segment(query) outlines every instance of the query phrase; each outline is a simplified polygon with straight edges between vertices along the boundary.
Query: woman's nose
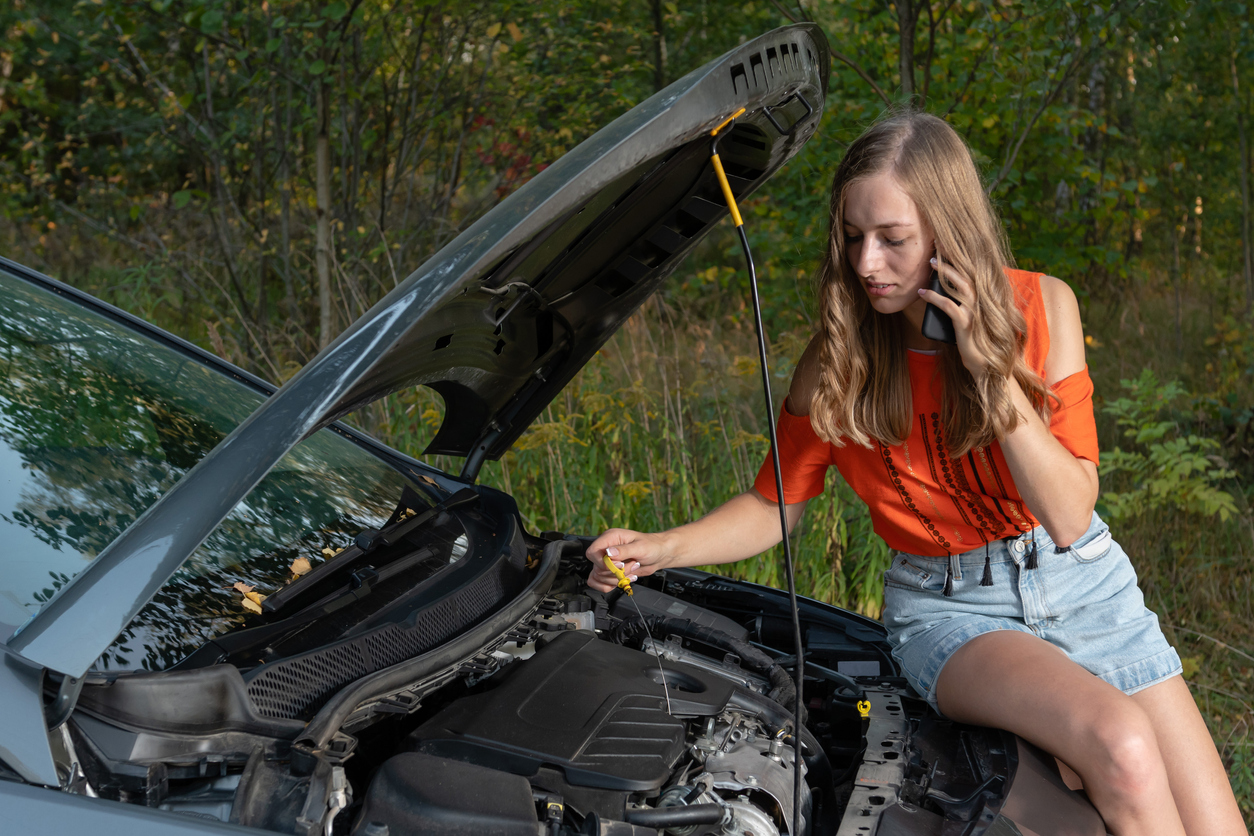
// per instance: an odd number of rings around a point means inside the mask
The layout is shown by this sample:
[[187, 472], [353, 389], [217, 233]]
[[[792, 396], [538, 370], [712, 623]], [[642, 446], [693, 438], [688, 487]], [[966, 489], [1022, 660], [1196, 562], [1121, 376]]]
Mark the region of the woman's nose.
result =
[[859, 276], [865, 277], [871, 275], [882, 266], [882, 254], [874, 242], [863, 241], [857, 249], [854, 266]]

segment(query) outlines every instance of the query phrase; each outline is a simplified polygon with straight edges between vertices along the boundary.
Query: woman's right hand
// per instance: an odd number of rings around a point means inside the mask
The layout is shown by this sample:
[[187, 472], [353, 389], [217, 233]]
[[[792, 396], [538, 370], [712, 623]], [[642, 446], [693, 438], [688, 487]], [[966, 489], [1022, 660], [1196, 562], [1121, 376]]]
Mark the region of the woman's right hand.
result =
[[586, 556], [593, 564], [593, 570], [588, 579], [588, 587], [603, 592], [611, 592], [617, 585], [617, 578], [604, 566], [603, 557], [608, 554], [616, 565], [634, 582], [640, 577], [649, 575], [666, 566], [669, 556], [666, 552], [663, 534], [645, 533], [625, 529], [615, 528], [606, 531], [596, 539], [586, 551]]

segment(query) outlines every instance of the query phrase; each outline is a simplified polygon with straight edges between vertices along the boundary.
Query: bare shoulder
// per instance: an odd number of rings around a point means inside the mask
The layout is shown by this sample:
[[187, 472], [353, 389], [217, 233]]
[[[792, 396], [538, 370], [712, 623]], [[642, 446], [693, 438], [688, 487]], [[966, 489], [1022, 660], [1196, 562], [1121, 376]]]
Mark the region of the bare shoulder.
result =
[[800, 359], [794, 372], [785, 406], [789, 413], [799, 417], [809, 416], [812, 399], [818, 385], [821, 356], [821, 334], [816, 334], [811, 339]]
[[1086, 363], [1083, 331], [1078, 302], [1074, 293], [1066, 282], [1051, 276], [1042, 276], [1040, 280], [1043, 305], [1045, 310], [1050, 340], [1050, 348], [1046, 363], [1046, 384], [1051, 385], [1085, 368]]

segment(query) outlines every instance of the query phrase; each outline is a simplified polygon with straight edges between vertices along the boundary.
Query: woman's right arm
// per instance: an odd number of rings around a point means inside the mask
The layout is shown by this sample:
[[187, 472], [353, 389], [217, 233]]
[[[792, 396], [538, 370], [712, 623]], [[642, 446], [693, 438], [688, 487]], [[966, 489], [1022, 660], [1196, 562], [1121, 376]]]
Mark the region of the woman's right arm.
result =
[[[645, 533], [624, 529], [609, 529], [594, 541], [585, 553], [595, 566], [588, 580], [588, 586], [603, 592], [613, 590], [617, 580], [603, 565], [603, 556], [607, 554], [633, 579], [670, 567], [684, 567], [730, 563], [760, 554], [781, 541], [778, 505], [752, 488], [725, 503], [698, 520], [663, 532]], [[805, 508], [805, 501], [785, 506], [790, 530], [795, 526]]]
[[[588, 581], [590, 587], [607, 593], [616, 586], [616, 578], [603, 566], [603, 558], [607, 553], [628, 576], [644, 576], [668, 567], [686, 567], [730, 563], [760, 554], [782, 540], [778, 504], [752, 488], [720, 506], [698, 520], [663, 532], [645, 533], [624, 529], [609, 529], [595, 540], [585, 553], [594, 566]], [[812, 396], [818, 380], [819, 340], [818, 335], [811, 341], [799, 362], [791, 383], [786, 407], [792, 415], [808, 416]], [[806, 501], [785, 506], [789, 530], [793, 529], [804, 511]]]

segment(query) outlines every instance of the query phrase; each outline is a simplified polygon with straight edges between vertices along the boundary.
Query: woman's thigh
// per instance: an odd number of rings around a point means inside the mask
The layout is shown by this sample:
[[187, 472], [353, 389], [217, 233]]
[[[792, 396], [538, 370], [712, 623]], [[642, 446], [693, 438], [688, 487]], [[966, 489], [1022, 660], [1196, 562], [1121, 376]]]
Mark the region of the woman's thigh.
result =
[[1115, 833], [1184, 833], [1149, 717], [1129, 696], [1069, 659], [1061, 650], [1036, 636], [1018, 631], [1000, 631], [979, 635], [954, 652], [941, 670], [937, 684], [937, 702], [942, 713], [957, 721], [1006, 729], [1043, 748], [1072, 767], [1082, 778], [1087, 792]]
[[1126, 708], [1129, 697], [1071, 660], [1059, 648], [1031, 634], [1017, 631], [1000, 631], [979, 635], [954, 652], [941, 671], [937, 685], [937, 704], [944, 715], [957, 721], [1007, 729], [1043, 748], [1072, 765], [1077, 765], [1088, 742], [1082, 738], [1093, 719], [1105, 717]]

